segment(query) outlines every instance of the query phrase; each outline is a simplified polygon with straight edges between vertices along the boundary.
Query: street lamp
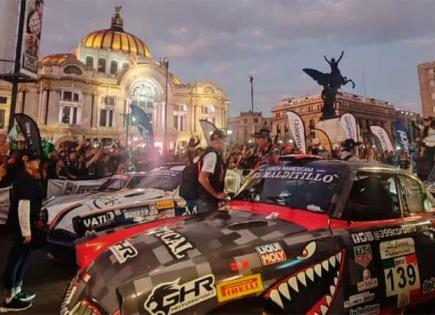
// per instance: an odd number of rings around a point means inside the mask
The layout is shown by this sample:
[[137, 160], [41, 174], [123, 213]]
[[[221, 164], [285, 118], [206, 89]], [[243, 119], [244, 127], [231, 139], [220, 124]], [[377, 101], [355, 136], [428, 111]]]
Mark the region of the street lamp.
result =
[[162, 59], [162, 63], [165, 68], [165, 78], [166, 82], [165, 87], [165, 96], [164, 117], [164, 133], [163, 152], [164, 156], [167, 152], [168, 147], [167, 144], [167, 132], [168, 106], [168, 87], [169, 79], [168, 81], [169, 73], [168, 69], [169, 67], [169, 61], [167, 56]]

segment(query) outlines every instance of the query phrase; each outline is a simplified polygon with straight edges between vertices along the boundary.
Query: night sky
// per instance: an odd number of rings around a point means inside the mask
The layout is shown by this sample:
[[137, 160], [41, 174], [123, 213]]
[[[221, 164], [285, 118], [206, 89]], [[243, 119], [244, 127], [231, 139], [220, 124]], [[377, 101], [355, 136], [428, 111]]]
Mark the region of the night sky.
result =
[[321, 88], [300, 70], [309, 67], [328, 72], [329, 68], [323, 58], [324, 53], [330, 57], [339, 55], [343, 49], [346, 54], [340, 64], [342, 73], [356, 82], [356, 88], [346, 87], [345, 91], [364, 95], [363, 72], [365, 77], [366, 95], [392, 102], [398, 107], [421, 112], [417, 73], [417, 64], [435, 59], [435, 1], [375, 0], [353, 1], [328, 1], [214, 0], [203, 1], [185, 0], [45, 0], [41, 55], [70, 51], [85, 35], [94, 30], [109, 28], [115, 4], [123, 5], [124, 29], [144, 40], [152, 50], [154, 60], [168, 55], [170, 62], [170, 70], [179, 76], [184, 83], [208, 79], [225, 89], [230, 102], [230, 116], [250, 109], [250, 97], [249, 74], [254, 76], [256, 110], [261, 110], [268, 116], [274, 104], [285, 97], [298, 96], [319, 92]]

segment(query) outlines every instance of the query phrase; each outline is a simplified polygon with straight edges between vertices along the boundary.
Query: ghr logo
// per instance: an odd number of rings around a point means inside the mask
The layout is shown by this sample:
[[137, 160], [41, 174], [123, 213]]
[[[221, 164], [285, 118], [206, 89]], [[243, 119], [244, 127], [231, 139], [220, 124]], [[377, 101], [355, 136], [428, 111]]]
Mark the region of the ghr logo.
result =
[[180, 285], [180, 278], [177, 279], [171, 282], [162, 283], [155, 287], [150, 294], [144, 304], [144, 308], [152, 315], [170, 315], [197, 304], [216, 296], [216, 290], [214, 286], [215, 279], [213, 274], [209, 274], [207, 275]]

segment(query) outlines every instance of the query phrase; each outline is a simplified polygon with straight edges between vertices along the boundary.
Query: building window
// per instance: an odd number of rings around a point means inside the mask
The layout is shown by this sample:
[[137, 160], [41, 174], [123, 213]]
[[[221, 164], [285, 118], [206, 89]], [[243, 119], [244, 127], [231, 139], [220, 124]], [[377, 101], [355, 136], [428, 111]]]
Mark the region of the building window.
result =
[[110, 66], [110, 73], [114, 75], [118, 72], [118, 62], [113, 60], [112, 59]]
[[435, 100], [435, 92], [432, 92], [431, 95], [432, 99]]
[[435, 86], [435, 80], [430, 80], [430, 85], [431, 87]]
[[99, 58], [98, 61], [98, 72], [104, 73], [106, 68], [106, 60], [102, 58]]
[[113, 96], [103, 96], [101, 100], [101, 102], [103, 105], [110, 106], [114, 106], [115, 104], [115, 97]]
[[91, 56], [87, 56], [86, 59], [85, 63], [87, 67], [88, 66], [93, 68], [94, 66], [94, 58]]
[[82, 72], [80, 68], [76, 66], [70, 65], [66, 67], [65, 66], [64, 72], [65, 74], [69, 74], [82, 75]]
[[113, 127], [114, 123], [113, 118], [114, 117], [115, 105], [116, 101], [115, 96], [103, 96], [101, 99], [101, 105], [100, 114], [99, 125], [102, 127]]
[[258, 122], [258, 118], [254, 118], [254, 123], [257, 124]]
[[80, 100], [80, 98], [79, 93], [74, 92], [70, 91], [63, 91], [62, 98], [63, 101], [74, 102], [79, 102]]
[[178, 104], [174, 105], [174, 118], [173, 125], [174, 129], [178, 130], [179, 131], [186, 131], [187, 129], [187, 109], [186, 105], [182, 104]]
[[64, 90], [62, 94], [61, 100], [59, 104], [59, 122], [65, 124], [74, 124], [72, 125], [80, 124], [81, 114], [82, 102], [81, 93], [76, 91], [72, 91]]
[[100, 126], [103, 127], [113, 127], [113, 117], [114, 109], [104, 108], [103, 107], [100, 111]]
[[6, 104], [7, 102], [7, 97], [1, 96], [0, 97], [0, 104]]
[[0, 109], [0, 129], [4, 129], [5, 127], [5, 115], [6, 111], [4, 109]]
[[280, 112], [277, 112], [276, 114], [276, 118], [280, 118]]

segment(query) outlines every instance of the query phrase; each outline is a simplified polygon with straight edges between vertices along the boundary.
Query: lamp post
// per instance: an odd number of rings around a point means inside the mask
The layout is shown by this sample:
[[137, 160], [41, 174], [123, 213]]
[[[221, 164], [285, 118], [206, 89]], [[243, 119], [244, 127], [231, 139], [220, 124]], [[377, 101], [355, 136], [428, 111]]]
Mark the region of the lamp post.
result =
[[167, 154], [168, 150], [167, 136], [167, 132], [168, 106], [168, 96], [169, 70], [168, 72], [169, 66], [169, 61], [167, 57], [162, 58], [162, 63], [165, 68], [165, 78], [166, 82], [165, 87], [165, 96], [164, 117], [164, 132], [163, 153], [164, 157]]
[[251, 110], [253, 114], [254, 111], [254, 98], [253, 81], [254, 79], [252, 75], [249, 76], [250, 80], [251, 94]]

